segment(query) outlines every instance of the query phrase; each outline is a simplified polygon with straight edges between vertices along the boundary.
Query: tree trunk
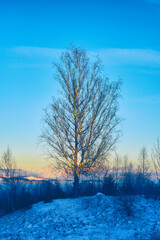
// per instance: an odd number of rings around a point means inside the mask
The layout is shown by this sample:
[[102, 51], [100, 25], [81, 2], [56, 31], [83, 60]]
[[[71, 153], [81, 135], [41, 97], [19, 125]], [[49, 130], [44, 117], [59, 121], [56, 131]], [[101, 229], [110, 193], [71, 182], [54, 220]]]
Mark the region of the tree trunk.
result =
[[73, 191], [74, 197], [78, 197], [79, 193], [79, 177], [75, 172], [74, 175], [74, 185], [73, 183], [74, 187]]

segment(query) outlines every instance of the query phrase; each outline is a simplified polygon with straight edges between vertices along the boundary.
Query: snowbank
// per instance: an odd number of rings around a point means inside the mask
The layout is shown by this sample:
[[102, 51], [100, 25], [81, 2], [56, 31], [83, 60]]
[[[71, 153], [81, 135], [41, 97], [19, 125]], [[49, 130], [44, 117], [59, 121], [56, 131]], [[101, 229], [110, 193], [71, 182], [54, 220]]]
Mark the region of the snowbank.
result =
[[30, 240], [39, 239], [52, 239], [56, 240], [60, 239], [71, 240], [94, 240], [98, 239], [105, 240], [123, 240], [127, 239], [131, 240], [150, 239], [152, 233], [158, 234], [160, 227], [160, 202], [152, 199], [146, 199], [143, 197], [132, 197], [132, 201], [133, 215], [128, 216], [124, 207], [122, 198], [106, 196], [98, 192], [94, 197], [86, 197], [74, 199], [67, 199], [55, 200], [51, 203], [45, 204], [43, 202], [33, 205], [31, 209], [23, 211], [17, 211], [14, 213], [4, 216], [0, 218], [0, 228], [1, 234], [0, 239], [26, 239]]

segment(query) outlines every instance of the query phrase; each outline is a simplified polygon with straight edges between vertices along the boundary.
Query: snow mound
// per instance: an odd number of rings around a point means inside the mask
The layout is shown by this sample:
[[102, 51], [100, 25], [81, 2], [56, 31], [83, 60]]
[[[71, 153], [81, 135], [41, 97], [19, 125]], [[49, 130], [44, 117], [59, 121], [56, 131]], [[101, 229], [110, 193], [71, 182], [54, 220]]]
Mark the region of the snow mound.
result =
[[106, 198], [106, 197], [103, 193], [99, 192], [95, 195], [97, 198]]
[[143, 197], [135, 196], [134, 212], [135, 212], [134, 216], [128, 217], [119, 203], [119, 199], [115, 197], [106, 196], [100, 193], [99, 193], [92, 197], [85, 197], [74, 199], [68, 199], [54, 200], [53, 202], [45, 204], [42, 202], [34, 205], [31, 209], [24, 211], [17, 211], [11, 214], [9, 214], [0, 218], [0, 231], [1, 229], [0, 238], [2, 240], [6, 240], [10, 239], [15, 240], [19, 239], [22, 240], [33, 240], [40, 239], [47, 240], [51, 239], [58, 240], [92, 240], [90, 239], [99, 240], [139, 240], [146, 239], [144, 240], [158, 239], [151, 236], [159, 236], [160, 230], [160, 202], [152, 199], [146, 199]]
[[98, 193], [94, 196], [93, 196], [91, 200], [92, 202], [92, 206], [95, 206], [96, 207], [104, 205], [107, 199], [105, 195], [99, 192], [100, 193]]

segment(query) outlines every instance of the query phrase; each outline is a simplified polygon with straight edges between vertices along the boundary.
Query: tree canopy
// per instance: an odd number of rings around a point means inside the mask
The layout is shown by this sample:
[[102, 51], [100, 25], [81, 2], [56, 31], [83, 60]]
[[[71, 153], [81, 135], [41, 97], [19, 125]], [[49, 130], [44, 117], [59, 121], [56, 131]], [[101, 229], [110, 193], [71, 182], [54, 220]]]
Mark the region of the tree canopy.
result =
[[101, 62], [98, 58], [94, 63], [90, 62], [88, 57], [86, 51], [80, 48], [72, 47], [72, 48], [64, 52], [61, 57], [59, 63], [53, 63], [56, 71], [55, 78], [59, 83], [61, 87], [60, 97], [56, 99], [54, 97], [49, 107], [45, 110], [44, 121], [44, 126], [41, 137], [41, 140], [45, 142], [49, 156], [54, 160], [55, 165], [68, 171], [71, 171], [74, 175], [74, 183], [78, 182], [80, 174], [90, 170], [92, 167], [96, 166], [97, 162], [105, 160], [108, 154], [114, 147], [120, 136], [120, 130], [117, 128], [121, 122], [121, 119], [118, 115], [121, 81], [119, 80], [112, 82], [107, 77], [102, 75], [102, 67]]

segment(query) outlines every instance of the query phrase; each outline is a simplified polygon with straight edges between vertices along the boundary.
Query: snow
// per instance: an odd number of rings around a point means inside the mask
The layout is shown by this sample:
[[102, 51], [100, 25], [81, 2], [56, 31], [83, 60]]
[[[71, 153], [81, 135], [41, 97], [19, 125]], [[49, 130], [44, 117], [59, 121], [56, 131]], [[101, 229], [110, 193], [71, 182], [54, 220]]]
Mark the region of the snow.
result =
[[[21, 239], [26, 239], [30, 240], [39, 239], [49, 239], [56, 240], [60, 239], [71, 240], [99, 240], [97, 239], [106, 240], [143, 240], [160, 239], [160, 238], [151, 238], [155, 235], [159, 234], [160, 228], [160, 202], [156, 200], [138, 196], [134, 196], [126, 198], [124, 197], [116, 197], [106, 196], [101, 193], [99, 193], [92, 197], [85, 197], [73, 199], [65, 199], [53, 200], [53, 202], [45, 204], [42, 202], [33, 205], [31, 209], [18, 211], [0, 218], [0, 233], [1, 231], [0, 239], [10, 239], [14, 240]], [[128, 216], [124, 206], [125, 200], [132, 204], [132, 212], [131, 216]]]

